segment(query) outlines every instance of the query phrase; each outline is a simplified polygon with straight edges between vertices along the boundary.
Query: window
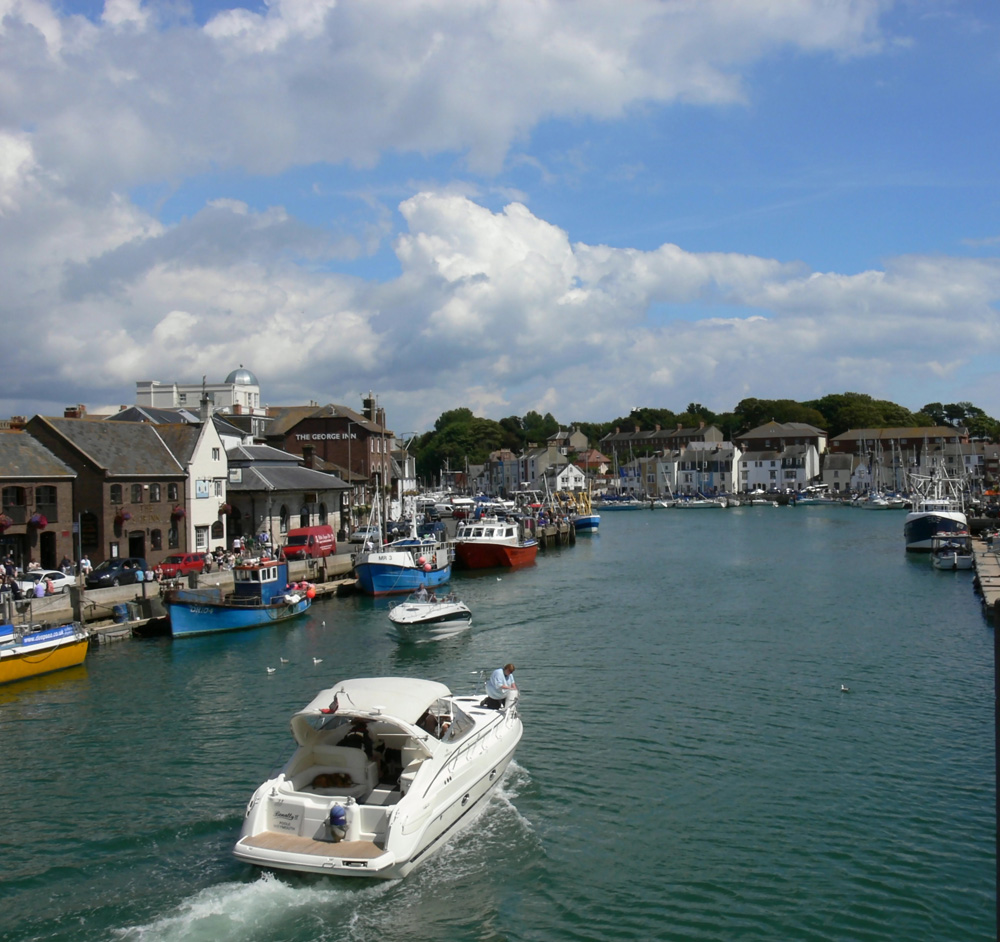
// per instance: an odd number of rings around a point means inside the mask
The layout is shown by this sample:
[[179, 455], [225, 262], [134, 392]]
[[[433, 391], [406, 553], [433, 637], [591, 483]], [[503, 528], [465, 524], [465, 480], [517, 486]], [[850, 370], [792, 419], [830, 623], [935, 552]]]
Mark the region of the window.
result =
[[143, 484], [133, 484], [131, 487], [131, 502], [134, 504], [138, 504], [143, 502]]
[[149, 501], [153, 503], [161, 501], [161, 484], [151, 484], [149, 487]]
[[223, 479], [214, 479], [214, 496], [219, 497], [223, 496]]
[[279, 532], [282, 534], [287, 534], [288, 530], [288, 508], [283, 504], [280, 509], [279, 526]]
[[328, 522], [328, 515], [327, 508], [325, 503], [320, 503], [318, 509], [318, 520], [319, 524], [323, 525]]
[[167, 500], [173, 502], [178, 500], [178, 486], [175, 482], [167, 485]]
[[16, 486], [3, 487], [2, 496], [2, 501], [5, 508], [25, 506], [25, 495], [24, 488]]
[[111, 484], [109, 490], [109, 500], [111, 504], [117, 504], [119, 505], [123, 503], [122, 490], [122, 485], [118, 484]]
[[214, 447], [212, 449], [212, 459], [218, 461], [216, 460], [220, 460], [221, 454], [221, 449]]
[[57, 494], [55, 486], [45, 485], [36, 487], [36, 504], [41, 505], [49, 505], [54, 506], [57, 502]]
[[168, 531], [168, 549], [175, 549], [179, 547], [179, 532], [177, 527], [171, 527]]
[[195, 550], [199, 552], [204, 552], [208, 549], [209, 535], [209, 528], [206, 526], [199, 526], [195, 528]]
[[310, 512], [308, 506], [302, 506], [299, 513], [300, 519], [299, 527], [306, 527], [310, 526]]
[[150, 533], [150, 541], [151, 549], [155, 551], [162, 550], [162, 531], [159, 529], [153, 529]]

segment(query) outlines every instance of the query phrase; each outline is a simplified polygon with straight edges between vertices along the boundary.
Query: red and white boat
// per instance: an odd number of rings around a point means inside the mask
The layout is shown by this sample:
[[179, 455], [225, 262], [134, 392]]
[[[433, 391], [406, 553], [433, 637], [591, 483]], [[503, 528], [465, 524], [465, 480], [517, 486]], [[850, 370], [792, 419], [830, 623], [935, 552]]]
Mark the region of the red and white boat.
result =
[[515, 568], [534, 564], [539, 546], [534, 538], [525, 538], [519, 521], [494, 517], [485, 517], [478, 520], [465, 520], [459, 524], [455, 539], [455, 564], [457, 568], [471, 569], [494, 568], [500, 567]]

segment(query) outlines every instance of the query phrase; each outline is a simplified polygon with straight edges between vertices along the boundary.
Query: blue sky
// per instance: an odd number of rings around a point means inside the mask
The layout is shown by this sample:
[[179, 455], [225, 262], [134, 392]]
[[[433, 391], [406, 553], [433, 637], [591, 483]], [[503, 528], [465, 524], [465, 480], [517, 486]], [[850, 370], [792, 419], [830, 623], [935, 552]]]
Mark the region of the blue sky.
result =
[[462, 404], [491, 419], [538, 409], [564, 422], [609, 420], [639, 405], [681, 410], [692, 400], [726, 412], [747, 396], [804, 400], [835, 392], [860, 391], [916, 409], [930, 401], [969, 401], [1000, 418], [1000, 170], [1000, 11], [989, 1], [702, 0], [628, 3], [448, 0], [299, 0], [250, 6], [0, 0], [0, 314], [6, 351], [0, 414], [55, 413], [78, 401], [97, 411], [133, 401], [136, 380], [220, 380], [239, 363], [254, 369], [268, 403], [339, 402], [356, 407], [373, 390], [397, 431], [428, 429], [442, 411]]

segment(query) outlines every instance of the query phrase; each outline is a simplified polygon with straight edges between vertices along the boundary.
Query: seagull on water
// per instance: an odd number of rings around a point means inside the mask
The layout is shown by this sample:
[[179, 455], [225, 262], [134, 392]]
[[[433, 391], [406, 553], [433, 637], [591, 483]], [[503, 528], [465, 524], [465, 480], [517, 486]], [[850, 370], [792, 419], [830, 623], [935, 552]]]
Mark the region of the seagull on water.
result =
[[281, 663], [285, 664], [289, 663], [289, 660], [283, 657], [281, 657], [280, 660]]
[[843, 684], [841, 684], [840, 688], [841, 692], [845, 693], [850, 692], [850, 688], [847, 686]]
[[314, 664], [318, 664], [322, 663], [322, 658], [313, 657], [313, 662]]
[[275, 672], [277, 668], [271, 667], [267, 667], [267, 672], [270, 674]]

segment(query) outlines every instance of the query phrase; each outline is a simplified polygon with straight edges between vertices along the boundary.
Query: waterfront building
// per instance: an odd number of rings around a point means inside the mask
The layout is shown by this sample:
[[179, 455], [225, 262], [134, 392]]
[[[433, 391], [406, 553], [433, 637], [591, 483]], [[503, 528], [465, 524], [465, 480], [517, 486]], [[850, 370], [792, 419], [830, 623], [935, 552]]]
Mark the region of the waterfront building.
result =
[[171, 553], [189, 551], [185, 524], [188, 474], [153, 425], [147, 423], [102, 421], [95, 418], [50, 418], [35, 415], [26, 425], [26, 430], [76, 473], [73, 495], [73, 518], [79, 523], [79, 544], [95, 565], [105, 559], [129, 556], [143, 557], [153, 566]]
[[393, 482], [403, 470], [397, 466], [395, 476], [392, 453], [395, 442], [395, 434], [386, 427], [384, 409], [378, 406], [375, 398], [370, 392], [363, 402], [363, 412], [359, 413], [345, 406], [336, 404], [281, 407], [269, 410], [271, 421], [266, 437], [267, 445], [301, 457], [305, 467], [328, 469], [348, 484], [361, 503], [371, 503], [376, 488], [381, 488], [383, 498], [391, 494]]
[[698, 494], [715, 495], [735, 492], [738, 488], [740, 452], [733, 443], [727, 442], [704, 441], [691, 443], [675, 456], [673, 489], [675, 494], [693, 496]]
[[739, 467], [738, 490], [743, 493], [758, 491], [775, 493], [779, 490], [781, 478], [781, 453], [775, 450], [746, 450], [739, 458]]
[[230, 506], [229, 531], [231, 536], [250, 537], [265, 533], [274, 546], [282, 544], [289, 529], [327, 524], [337, 531], [342, 529], [347, 519], [349, 507], [349, 485], [335, 475], [305, 467], [301, 457], [266, 445], [239, 445], [227, 452], [229, 472], [226, 495]]
[[32, 559], [45, 569], [58, 569], [63, 556], [76, 560], [77, 554], [74, 537], [73, 486], [76, 476], [74, 470], [35, 438], [21, 429], [0, 431], [0, 558], [12, 557], [15, 565], [23, 570]]
[[159, 425], [157, 430], [167, 446], [187, 474], [183, 515], [179, 517], [178, 524], [186, 530], [186, 545], [195, 552], [208, 552], [217, 548], [227, 549], [227, 522], [230, 508], [227, 499], [228, 460], [222, 439], [214, 423], [209, 421], [196, 424]]
[[735, 442], [743, 452], [781, 452], [792, 446], [812, 446], [816, 449], [817, 455], [821, 456], [827, 451], [828, 437], [826, 432], [806, 423], [778, 423], [773, 420], [734, 437]]

